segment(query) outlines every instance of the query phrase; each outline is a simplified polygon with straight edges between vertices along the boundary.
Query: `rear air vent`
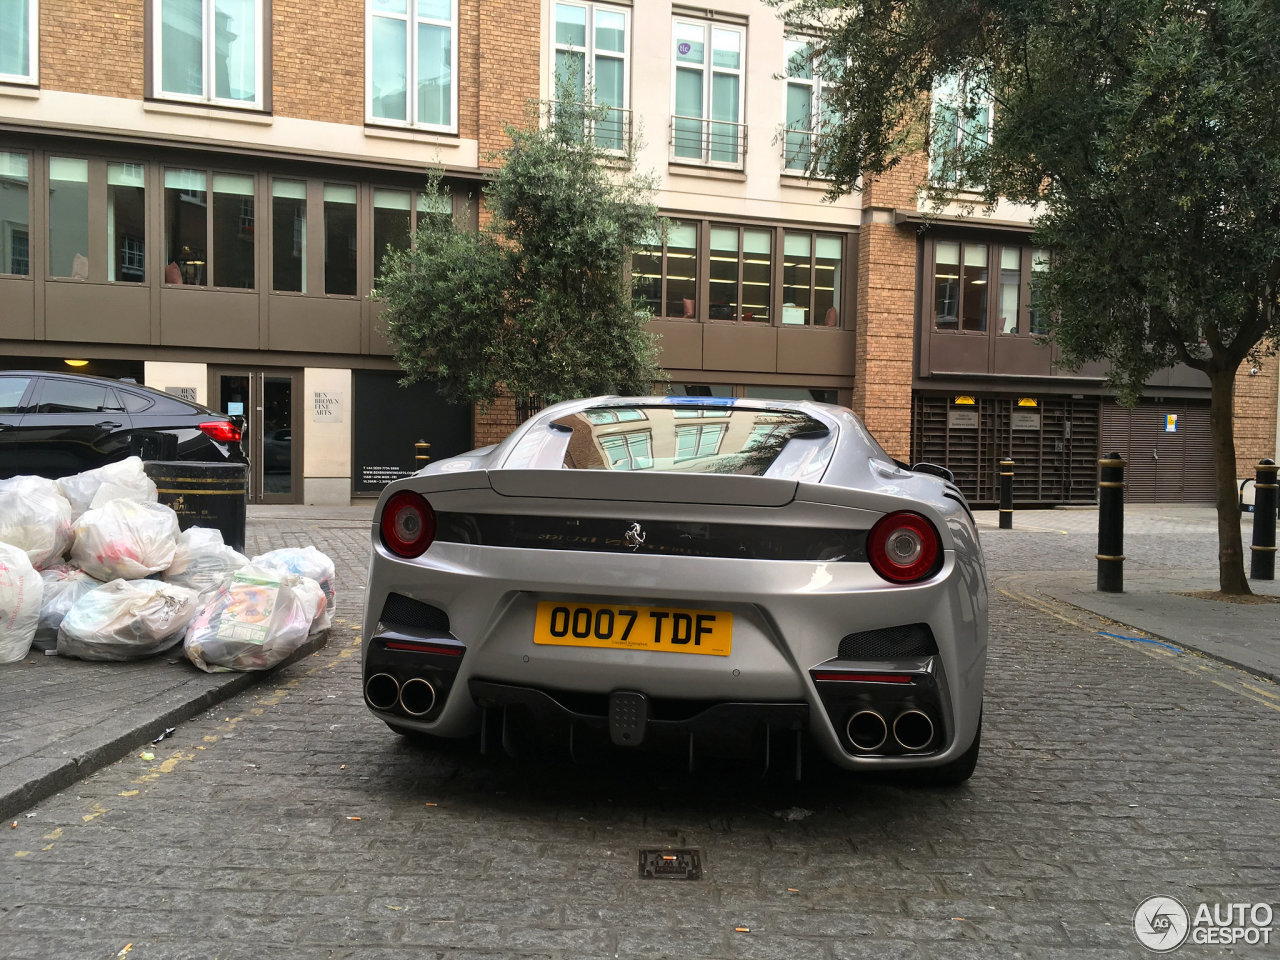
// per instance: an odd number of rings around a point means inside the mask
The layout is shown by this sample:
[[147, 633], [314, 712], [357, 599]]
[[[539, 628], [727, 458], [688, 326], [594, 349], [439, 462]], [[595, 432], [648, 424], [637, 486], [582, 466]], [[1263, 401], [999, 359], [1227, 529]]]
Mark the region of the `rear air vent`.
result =
[[834, 562], [866, 562], [866, 530], [761, 525], [589, 517], [560, 517], [438, 512], [436, 542], [452, 542], [491, 547], [693, 557]]
[[446, 612], [436, 607], [392, 592], [387, 596], [379, 619], [388, 627], [404, 627], [441, 633], [449, 633], [450, 625], [449, 618]]
[[917, 623], [849, 634], [840, 641], [838, 655], [841, 660], [889, 660], [936, 655], [938, 651], [933, 635], [927, 624]]

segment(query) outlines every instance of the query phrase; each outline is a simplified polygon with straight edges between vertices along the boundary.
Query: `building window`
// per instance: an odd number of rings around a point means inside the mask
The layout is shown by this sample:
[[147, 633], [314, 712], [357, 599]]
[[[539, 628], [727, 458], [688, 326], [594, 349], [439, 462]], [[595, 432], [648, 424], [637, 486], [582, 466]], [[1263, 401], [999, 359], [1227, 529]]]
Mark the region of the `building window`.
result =
[[158, 97], [261, 109], [263, 105], [264, 45], [263, 40], [264, 0], [155, 0], [159, 9], [156, 18], [154, 75]]
[[772, 263], [772, 230], [713, 225], [710, 229], [709, 266], [709, 318], [768, 323], [770, 318]]
[[[656, 316], [675, 319], [725, 320], [769, 324], [840, 327], [843, 298], [844, 239], [839, 236], [773, 228], [687, 222], [670, 223], [666, 245], [655, 242], [633, 252], [632, 268], [637, 296]], [[707, 304], [702, 310], [695, 294], [704, 282]], [[699, 227], [705, 232], [705, 255], [699, 256]]]
[[0, 274], [30, 276], [29, 247], [30, 213], [29, 178], [29, 156], [22, 153], [0, 152]]
[[[785, 43], [786, 110], [784, 140], [784, 168], [789, 171], [808, 172], [816, 150], [821, 129], [825, 124], [828, 114], [823, 78], [819, 72], [811, 40], [787, 39]], [[817, 172], [821, 174], [825, 173], [825, 161], [820, 161]]]
[[38, 79], [38, 0], [0, 0], [0, 24], [5, 25], [0, 31], [0, 82], [35, 84]]
[[934, 319], [937, 330], [987, 331], [988, 249], [987, 244], [953, 241], [938, 241], [935, 245]]
[[345, 185], [325, 184], [323, 209], [324, 217], [324, 234], [325, 294], [355, 296], [357, 292], [356, 266], [357, 260], [357, 187]]
[[674, 460], [678, 462], [712, 456], [718, 452], [721, 441], [726, 431], [726, 423], [680, 426], [675, 429], [676, 448]]
[[691, 222], [671, 221], [667, 227], [665, 242], [657, 238], [633, 251], [632, 266], [636, 295], [650, 310], [655, 317], [693, 319], [697, 317], [696, 305], [697, 225]]
[[934, 89], [932, 99], [932, 125], [930, 157], [930, 176], [936, 182], [951, 182], [963, 186], [965, 162], [989, 143], [992, 113], [992, 105], [989, 95], [975, 79], [965, 81], [953, 76], [940, 81]]
[[609, 469], [634, 470], [651, 469], [653, 464], [652, 457], [652, 437], [651, 430], [642, 430], [606, 435], [599, 439]]
[[256, 285], [255, 257], [254, 176], [246, 174], [209, 173], [203, 170], [169, 169], [165, 171], [165, 283], [173, 285], [213, 286], [236, 289], [253, 289]]
[[369, 0], [366, 29], [367, 97], [367, 116], [372, 121], [450, 132], [456, 131], [457, 9], [455, 0]]
[[415, 232], [425, 223], [452, 219], [452, 201], [448, 195], [418, 192], [414, 202], [412, 193], [407, 190], [375, 188], [373, 192], [374, 217], [373, 221], [374, 263], [375, 281], [382, 279], [384, 260], [389, 249], [406, 251], [411, 248]]
[[145, 166], [138, 163], [108, 163], [107, 168], [107, 262], [109, 281], [142, 283], [146, 281], [145, 263], [146, 211]]
[[49, 165], [49, 276], [85, 280], [89, 278], [89, 240], [88, 161], [83, 159], [50, 157]]
[[307, 289], [307, 183], [302, 181], [276, 179], [272, 183], [272, 289], [276, 291], [305, 293]]
[[672, 157], [679, 160], [735, 166], [741, 166], [745, 149], [745, 126], [742, 122], [742, 81], [744, 73], [745, 30], [699, 21], [676, 20], [673, 26], [674, 101], [673, 105]]
[[1005, 246], [1001, 248], [1000, 261], [998, 313], [996, 328], [1001, 334], [1017, 334], [1021, 302], [1022, 278], [1022, 252], [1020, 247]]
[[1042, 248], [1033, 248], [1031, 255], [1029, 308], [1030, 319], [1029, 330], [1030, 334], [1044, 334], [1048, 332], [1047, 315], [1043, 306], [1043, 284], [1051, 262], [1049, 250]]
[[782, 324], [787, 325], [815, 325], [835, 327], [840, 325], [839, 311], [842, 276], [842, 243], [839, 237], [787, 231], [784, 238]]
[[[558, 90], [561, 84], [571, 84], [579, 100], [605, 108], [600, 117], [590, 119], [597, 147], [605, 150], [622, 151], [629, 139], [628, 109], [629, 14], [625, 10], [600, 4], [555, 3], [554, 63]], [[588, 87], [591, 92], [590, 100], [586, 96]]]

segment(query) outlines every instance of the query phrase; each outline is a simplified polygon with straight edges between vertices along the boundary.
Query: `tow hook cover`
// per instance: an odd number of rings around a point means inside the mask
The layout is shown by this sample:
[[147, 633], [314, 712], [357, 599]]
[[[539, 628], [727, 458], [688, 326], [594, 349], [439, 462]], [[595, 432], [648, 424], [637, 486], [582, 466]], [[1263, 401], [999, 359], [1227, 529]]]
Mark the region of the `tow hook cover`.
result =
[[644, 740], [648, 716], [648, 700], [644, 693], [630, 691], [614, 691], [609, 697], [609, 728], [612, 744], [619, 746], [639, 746]]

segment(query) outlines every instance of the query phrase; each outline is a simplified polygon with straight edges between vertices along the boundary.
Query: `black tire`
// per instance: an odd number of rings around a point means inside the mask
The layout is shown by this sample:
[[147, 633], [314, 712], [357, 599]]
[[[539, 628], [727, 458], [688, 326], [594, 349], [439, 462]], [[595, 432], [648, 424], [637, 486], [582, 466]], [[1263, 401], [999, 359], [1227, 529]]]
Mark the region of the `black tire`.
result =
[[957, 786], [968, 780], [975, 771], [980, 751], [982, 720], [980, 713], [979, 722], [972, 744], [961, 756], [941, 766], [912, 771], [910, 780], [914, 785], [943, 788]]

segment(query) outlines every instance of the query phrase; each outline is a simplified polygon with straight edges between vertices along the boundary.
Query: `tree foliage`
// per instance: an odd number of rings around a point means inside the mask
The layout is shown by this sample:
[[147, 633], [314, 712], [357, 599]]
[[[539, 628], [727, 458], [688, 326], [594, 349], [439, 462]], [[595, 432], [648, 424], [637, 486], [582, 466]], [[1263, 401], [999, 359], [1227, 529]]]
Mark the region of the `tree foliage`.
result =
[[817, 151], [838, 193], [858, 187], [858, 176], [884, 174], [910, 153], [930, 146], [930, 92], [943, 78], [955, 78], [970, 96], [957, 121], [973, 116], [980, 99], [995, 103], [989, 146], [977, 151], [959, 145], [937, 159], [950, 175], [924, 187], [936, 201], [944, 200], [956, 181], [973, 188], [989, 203], [1001, 196], [1038, 206], [1035, 240], [1053, 250], [1052, 268], [1041, 288], [1053, 338], [1069, 365], [1105, 360], [1120, 398], [1133, 403], [1152, 373], [1178, 362], [1205, 373], [1211, 384], [1222, 590], [1248, 593], [1240, 546], [1232, 410], [1235, 371], [1243, 360], [1273, 352], [1280, 329], [1280, 109], [1280, 5], [1273, 0], [872, 0], [856, 4], [797, 0], [783, 3], [785, 17], [824, 34], [826, 63], [840, 66], [832, 104], [839, 118]]
[[[505, 128], [512, 144], [498, 156], [500, 164], [484, 197], [492, 219], [477, 231], [458, 227], [447, 217], [420, 223], [409, 251], [388, 250], [376, 296], [384, 301], [388, 335], [406, 383], [431, 377], [445, 397], [455, 402], [488, 405], [504, 390], [518, 400], [544, 402], [608, 392], [647, 394], [663, 375], [656, 365], [656, 338], [643, 328], [649, 313], [633, 300], [629, 261], [631, 248], [658, 233], [660, 226], [651, 180], [630, 173], [630, 163], [599, 148], [590, 134], [601, 113], [569, 95], [556, 104], [551, 121], [543, 127], [532, 117], [529, 129]], [[441, 177], [435, 173], [428, 182], [429, 192], [439, 192]]]

